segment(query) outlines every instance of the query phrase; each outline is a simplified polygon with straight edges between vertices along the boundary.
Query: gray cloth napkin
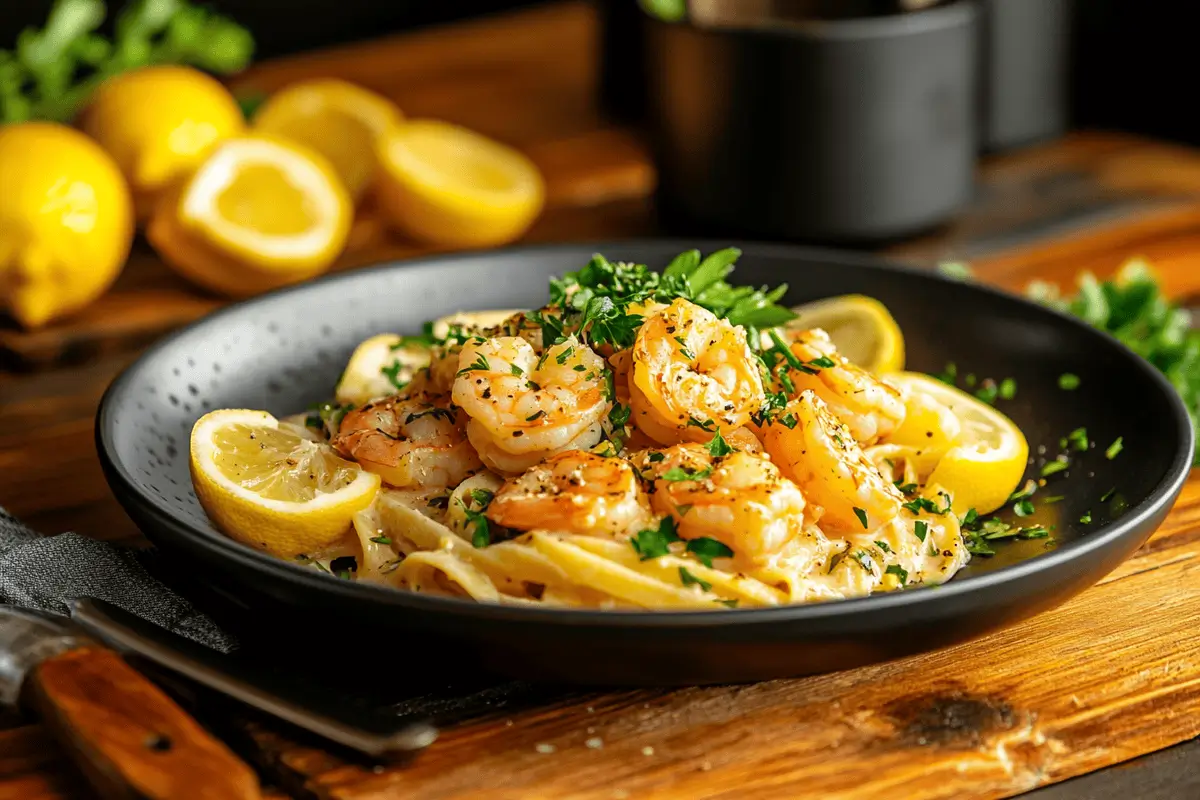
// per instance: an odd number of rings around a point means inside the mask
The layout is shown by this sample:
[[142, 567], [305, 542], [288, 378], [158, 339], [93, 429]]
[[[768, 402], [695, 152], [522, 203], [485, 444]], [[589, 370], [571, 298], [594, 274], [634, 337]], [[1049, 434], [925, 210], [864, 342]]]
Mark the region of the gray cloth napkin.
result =
[[107, 601], [166, 629], [223, 652], [228, 652], [236, 646], [236, 640], [146, 570], [153, 560], [153, 552], [122, 549], [71, 532], [42, 538], [0, 507], [0, 602], [62, 614], [68, 614], [68, 602], [76, 598], [93, 597]]

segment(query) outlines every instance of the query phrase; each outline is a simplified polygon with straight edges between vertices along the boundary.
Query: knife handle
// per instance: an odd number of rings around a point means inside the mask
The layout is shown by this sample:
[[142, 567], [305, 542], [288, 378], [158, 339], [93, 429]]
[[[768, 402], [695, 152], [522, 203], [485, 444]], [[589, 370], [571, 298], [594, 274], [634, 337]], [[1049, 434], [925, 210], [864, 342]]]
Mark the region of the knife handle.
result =
[[211, 736], [169, 697], [111, 650], [88, 646], [64, 652], [40, 663], [25, 679], [24, 698], [54, 734], [102, 797], [144, 800], [176, 800], [180, 798], [223, 800], [253, 800], [261, 796], [257, 776], [222, 743]]

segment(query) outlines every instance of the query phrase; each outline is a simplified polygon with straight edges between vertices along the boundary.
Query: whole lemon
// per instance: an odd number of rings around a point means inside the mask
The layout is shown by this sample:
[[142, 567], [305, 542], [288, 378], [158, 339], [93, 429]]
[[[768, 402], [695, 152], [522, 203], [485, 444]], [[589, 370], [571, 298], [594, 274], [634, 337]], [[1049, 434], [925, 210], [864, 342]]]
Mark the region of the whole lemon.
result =
[[128, 255], [134, 234], [132, 202], [128, 187], [112, 158], [94, 142], [71, 128], [51, 123], [34, 122], [0, 126], [0, 308], [6, 308], [20, 324], [30, 329], [82, 308], [103, 293], [118, 275]]
[[80, 127], [112, 154], [132, 188], [139, 221], [147, 218], [160, 195], [178, 181], [188, 176], [220, 141], [241, 133], [245, 127], [244, 116], [230, 92], [215, 79], [195, 69], [178, 66], [155, 66], [127, 72], [107, 80], [98, 88], [80, 120]]

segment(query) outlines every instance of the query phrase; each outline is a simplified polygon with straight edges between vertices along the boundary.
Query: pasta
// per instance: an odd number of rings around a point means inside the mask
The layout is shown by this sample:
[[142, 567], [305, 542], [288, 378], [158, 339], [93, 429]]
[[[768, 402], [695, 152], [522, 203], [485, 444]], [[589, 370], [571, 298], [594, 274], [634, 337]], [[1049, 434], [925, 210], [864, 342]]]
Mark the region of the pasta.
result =
[[[942, 582], [953, 576], [970, 558], [951, 490], [930, 480], [942, 455], [960, 439], [961, 420], [947, 404], [858, 367], [841, 356], [826, 332], [791, 323], [769, 295], [715, 283], [734, 298], [724, 305], [689, 283], [706, 269], [697, 256], [688, 264], [673, 263], [662, 276], [639, 265], [612, 264], [599, 256], [585, 269], [552, 283], [551, 304], [534, 312], [461, 313], [430, 328], [433, 334], [394, 341], [393, 349], [425, 348], [409, 381], [383, 397], [364, 397], [308, 421], [309, 433], [384, 482], [371, 507], [357, 513], [344, 543], [309, 560], [318, 567], [352, 563], [347, 577], [402, 590], [504, 604], [607, 609], [716, 610], [825, 601]], [[341, 384], [378, 386], [377, 376], [368, 376]]]

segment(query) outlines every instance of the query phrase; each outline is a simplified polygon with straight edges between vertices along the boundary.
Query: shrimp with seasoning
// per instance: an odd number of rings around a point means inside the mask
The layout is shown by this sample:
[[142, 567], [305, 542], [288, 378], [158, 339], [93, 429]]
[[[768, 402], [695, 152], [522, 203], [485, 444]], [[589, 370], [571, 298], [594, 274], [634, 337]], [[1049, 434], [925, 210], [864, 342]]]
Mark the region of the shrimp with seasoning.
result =
[[602, 457], [588, 452], [573, 450], [558, 454], [534, 466], [518, 477], [510, 478], [497, 492], [486, 512], [489, 519], [499, 525], [519, 530], [545, 530], [582, 534], [617, 534], [634, 532], [648, 525], [652, 516], [646, 495], [632, 466], [622, 459]]
[[819, 519], [822, 529], [840, 533], [852, 533], [873, 530], [899, 514], [904, 498], [897, 488], [886, 480], [867, 458], [845, 424], [836, 417], [823, 400], [810, 390], [806, 390], [760, 428], [760, 433], [767, 451], [783, 473], [798, 485], [810, 503], [822, 507], [823, 512]]
[[656, 512], [674, 517], [678, 534], [683, 539], [707, 537], [720, 541], [732, 550], [737, 561], [746, 565], [763, 564], [785, 554], [793, 558], [801, 554], [814, 559], [823, 555], [828, 543], [816, 528], [805, 524], [805, 499], [800, 489], [766, 457], [747, 452], [735, 452], [715, 459], [702, 444], [684, 443], [658, 451], [645, 451], [634, 456], [633, 462], [645, 479], [652, 480], [651, 506]]
[[330, 444], [342, 455], [357, 462], [365, 469], [380, 475], [384, 483], [394, 487], [453, 487], [482, 468], [482, 463], [464, 433], [465, 415], [450, 406], [448, 397], [416, 394], [408, 397], [400, 395], [381, 399], [349, 412], [343, 418]]
[[452, 392], [454, 402], [468, 414], [467, 436], [485, 464], [501, 474], [516, 475], [554, 454], [573, 449], [587, 450], [601, 440], [601, 422], [611, 407], [605, 391], [607, 368], [602, 358], [572, 336], [548, 348], [539, 358], [532, 345], [521, 337], [502, 337], [464, 343]]
[[819, 328], [792, 333], [790, 351], [804, 365], [800, 368], [788, 367], [788, 377], [796, 390], [790, 394], [794, 398], [806, 390], [812, 390], [848, 428], [855, 440], [866, 447], [888, 436], [903, 423], [906, 411], [904, 400], [899, 390], [881, 379], [853, 364], [838, 353], [827, 333]]
[[688, 300], [677, 298], [666, 308], [651, 315], [639, 329], [633, 346], [630, 390], [634, 424], [659, 444], [671, 444], [682, 441], [707, 441], [717, 429], [724, 433], [746, 425], [763, 404], [765, 396], [757, 361], [747, 345], [745, 331]]

